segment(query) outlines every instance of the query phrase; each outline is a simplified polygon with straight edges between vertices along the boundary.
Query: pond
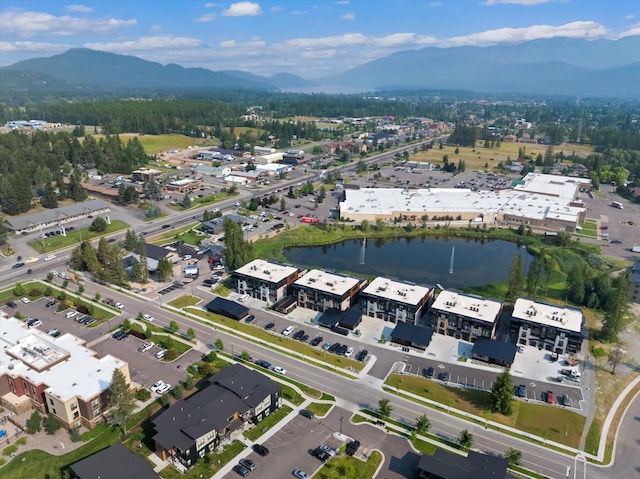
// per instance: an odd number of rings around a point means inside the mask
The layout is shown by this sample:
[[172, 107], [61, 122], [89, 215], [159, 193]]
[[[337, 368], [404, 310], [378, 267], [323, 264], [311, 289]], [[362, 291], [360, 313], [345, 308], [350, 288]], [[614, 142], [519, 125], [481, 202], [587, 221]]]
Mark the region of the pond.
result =
[[[330, 245], [306, 247], [294, 247], [285, 249], [284, 254], [288, 261], [293, 264], [366, 275], [395, 277], [402, 280], [433, 285], [439, 284], [445, 288], [459, 288], [483, 285], [507, 280], [513, 260], [520, 253], [526, 266], [531, 263], [533, 256], [528, 253], [525, 248], [507, 241], [452, 238], [445, 239], [411, 237], [387, 240], [358, 240], [350, 240]], [[453, 251], [453, 269], [451, 267]]]

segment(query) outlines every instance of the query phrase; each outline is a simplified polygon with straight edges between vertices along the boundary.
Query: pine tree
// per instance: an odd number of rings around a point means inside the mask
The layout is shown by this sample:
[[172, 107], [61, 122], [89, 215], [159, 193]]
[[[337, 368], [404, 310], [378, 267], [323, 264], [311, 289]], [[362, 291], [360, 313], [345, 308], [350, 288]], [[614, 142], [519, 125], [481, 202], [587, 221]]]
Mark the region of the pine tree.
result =
[[518, 298], [522, 291], [524, 284], [524, 276], [522, 259], [522, 255], [518, 254], [513, 260], [510, 273], [506, 295], [506, 301], [510, 304], [514, 304], [516, 299]]
[[119, 369], [115, 369], [112, 376], [111, 384], [108, 390], [108, 403], [114, 423], [119, 426], [125, 435], [127, 431], [126, 422], [134, 411], [135, 401], [135, 396], [123, 373]]
[[512, 414], [513, 392], [513, 386], [511, 377], [508, 368], [497, 376], [495, 383], [493, 385], [490, 398], [491, 411], [499, 413], [508, 416]]

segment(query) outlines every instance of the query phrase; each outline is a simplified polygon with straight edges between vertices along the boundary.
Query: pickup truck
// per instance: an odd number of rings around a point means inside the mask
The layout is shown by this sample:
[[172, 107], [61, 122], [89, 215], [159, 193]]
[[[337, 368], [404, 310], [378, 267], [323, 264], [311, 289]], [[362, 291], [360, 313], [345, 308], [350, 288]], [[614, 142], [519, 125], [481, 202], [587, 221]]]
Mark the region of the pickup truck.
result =
[[579, 381], [581, 376], [581, 372], [576, 368], [564, 368], [560, 371], [563, 376], [567, 376], [569, 378], [575, 381]]

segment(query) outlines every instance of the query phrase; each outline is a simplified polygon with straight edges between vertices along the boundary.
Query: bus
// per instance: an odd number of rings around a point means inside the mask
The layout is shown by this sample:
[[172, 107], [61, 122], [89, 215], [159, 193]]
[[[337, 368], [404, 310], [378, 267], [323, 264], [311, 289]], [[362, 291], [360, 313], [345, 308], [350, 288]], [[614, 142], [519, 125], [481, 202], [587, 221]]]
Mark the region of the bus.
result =
[[619, 209], [624, 209], [622, 203], [615, 201], [613, 201], [611, 205], [613, 207]]

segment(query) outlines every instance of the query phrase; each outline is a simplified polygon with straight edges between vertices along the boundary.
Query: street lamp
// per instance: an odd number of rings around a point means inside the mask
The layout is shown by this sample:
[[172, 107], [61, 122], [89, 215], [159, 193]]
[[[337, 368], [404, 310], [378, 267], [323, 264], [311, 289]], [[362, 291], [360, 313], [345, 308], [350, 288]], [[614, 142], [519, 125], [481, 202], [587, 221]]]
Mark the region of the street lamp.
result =
[[535, 394], [535, 390], [536, 384], [532, 382], [531, 381], [530, 386], [532, 390], [532, 399], [535, 400], [536, 398]]
[[340, 420], [340, 434], [342, 437], [343, 425], [343, 421], [344, 417], [341, 417]]

